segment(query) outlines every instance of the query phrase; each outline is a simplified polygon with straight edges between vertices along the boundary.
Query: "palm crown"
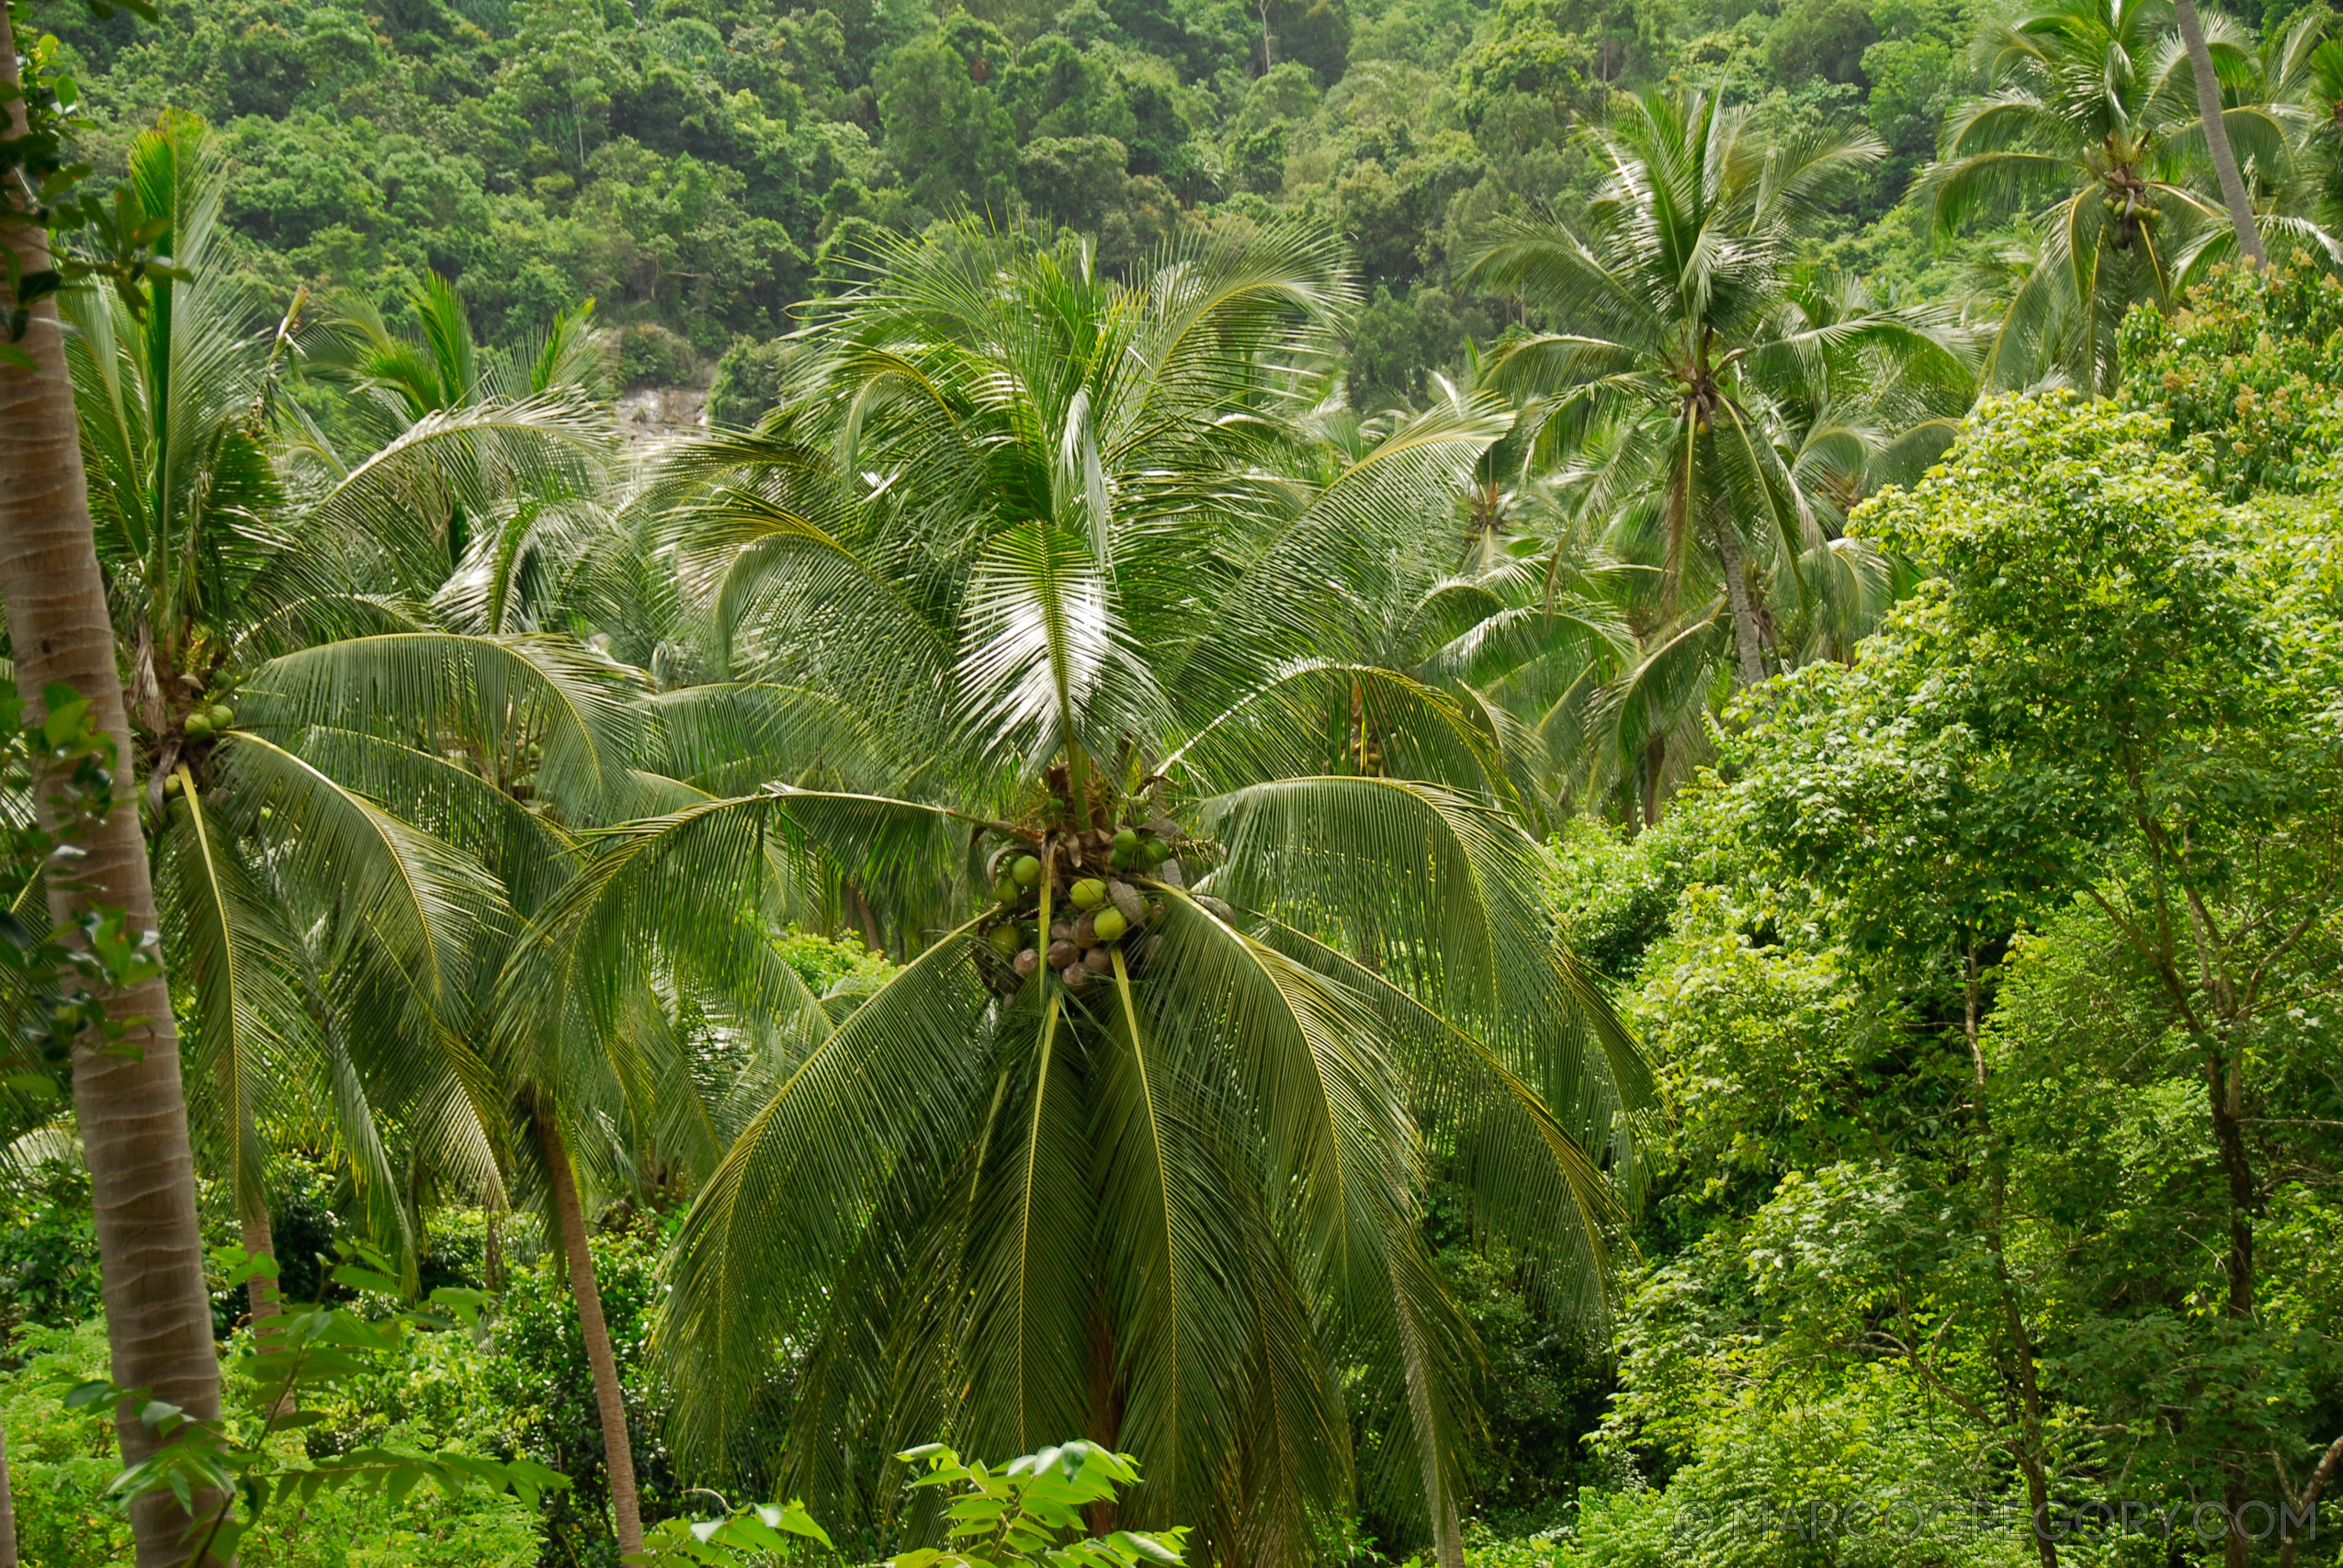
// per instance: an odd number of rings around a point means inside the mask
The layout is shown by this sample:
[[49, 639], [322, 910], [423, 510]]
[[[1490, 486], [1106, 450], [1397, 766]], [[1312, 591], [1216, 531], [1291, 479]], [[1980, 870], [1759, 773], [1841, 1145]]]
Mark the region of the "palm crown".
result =
[[[2193, 272], [2226, 252], [2229, 232], [2220, 202], [2193, 185], [2204, 150], [2189, 61], [2176, 34], [2169, 0], [2045, 0], [1984, 27], [1975, 51], [1992, 89], [1955, 107], [1944, 128], [1941, 158], [1923, 175], [1940, 229], [1949, 232], [1977, 212], [2026, 212], [2033, 220], [2036, 250], [1997, 329], [1986, 369], [1989, 381], [2014, 388], [2055, 374], [2095, 392], [2112, 386], [2116, 329], [2134, 302], [2166, 306]], [[2281, 163], [2286, 140], [2282, 124], [2262, 107], [2247, 105], [2223, 116], [2233, 143], [2269, 174]], [[2207, 11], [2203, 23], [2213, 62], [2224, 75], [2249, 76], [2256, 65], [2244, 34], [2227, 17]]]
[[[1592, 527], [1616, 559], [1647, 569], [1656, 591], [1627, 595], [1644, 657], [1601, 703], [1630, 753], [1665, 736], [1684, 694], [1703, 694], [1722, 638], [1745, 685], [1764, 678], [1768, 646], [1785, 663], [1859, 636], [1876, 572], [1840, 536], [1839, 523], [1867, 485], [1916, 456], [1940, 450], [1974, 389], [1965, 338], [1943, 313], [1885, 305], [1843, 280], [1809, 276], [1793, 265], [1795, 247], [1846, 183], [1882, 152], [1868, 135], [1769, 139], [1715, 91], [1619, 95], [1613, 124], [1588, 135], [1609, 176], [1579, 224], [1511, 220], [1493, 226], [1471, 275], [1521, 296], [1547, 327], [1503, 344], [1488, 373], [1495, 385], [1535, 397], [1566, 515]], [[1545, 686], [1583, 709], [1589, 682], [1548, 680]]]
[[[72, 296], [70, 349], [100, 557], [108, 567], [148, 795], [157, 891], [174, 972], [191, 998], [195, 1102], [248, 1223], [266, 1221], [265, 1164], [272, 1131], [312, 1130], [347, 1156], [369, 1229], [412, 1262], [413, 1176], [392, 1166], [429, 1145], [476, 1190], [501, 1187], [492, 1128], [497, 1097], [484, 1061], [459, 1036], [467, 1003], [494, 978], [478, 960], [510, 915], [506, 887], [433, 827], [445, 821], [482, 728], [481, 693], [508, 694], [505, 722], [580, 675], [572, 655], [447, 631], [428, 603], [465, 551], [450, 552], [449, 522], [467, 511], [496, 518], [584, 495], [598, 482], [598, 420], [574, 393], [554, 385], [504, 398], [481, 389], [359, 436], [350, 457], [285, 395], [289, 373], [320, 344], [293, 316], [273, 328], [255, 322], [238, 284], [208, 262], [225, 171], [200, 124], [171, 119], [132, 147], [129, 191], [195, 281], [157, 283], [150, 308], [134, 312], [118, 294]], [[402, 750], [412, 788], [394, 787]]]
[[[659, 1341], [691, 1389], [685, 1440], [722, 1442], [756, 1389], [737, 1374], [784, 1342], [805, 1348], [784, 1483], [835, 1498], [869, 1485], [864, 1461], [938, 1429], [1002, 1452], [1076, 1431], [1138, 1455], [1150, 1475], [1136, 1513], [1200, 1521], [1228, 1553], [1297, 1549], [1355, 1485], [1344, 1407], [1362, 1403], [1390, 1435], [1366, 1481], [1456, 1556], [1454, 1429], [1469, 1420], [1470, 1337], [1429, 1263], [1415, 1209], [1427, 1165], [1447, 1162], [1558, 1297], [1596, 1295], [1642, 1069], [1539, 901], [1536, 851], [1506, 811], [1495, 735], [1471, 709], [1367, 658], [1409, 561], [1454, 561], [1454, 496], [1507, 417], [1487, 401], [1459, 400], [1352, 452], [1312, 437], [1328, 331], [1351, 293], [1326, 243], [1281, 231], [1174, 249], [1126, 285], [1098, 276], [1077, 241], [1041, 245], [965, 224], [936, 243], [891, 251], [870, 285], [807, 328], [790, 396], [756, 433], [707, 441], [648, 486], [646, 504], [678, 508], [669, 547], [704, 615], [692, 642], [703, 681], [652, 698], [673, 808], [607, 833], [508, 973], [507, 993], [545, 1036], [607, 1029], [627, 953], [785, 1017], [802, 1046], [690, 1212]], [[809, 1019], [757, 936], [776, 914], [847, 887], [889, 914], [916, 957], [833, 1028]]]

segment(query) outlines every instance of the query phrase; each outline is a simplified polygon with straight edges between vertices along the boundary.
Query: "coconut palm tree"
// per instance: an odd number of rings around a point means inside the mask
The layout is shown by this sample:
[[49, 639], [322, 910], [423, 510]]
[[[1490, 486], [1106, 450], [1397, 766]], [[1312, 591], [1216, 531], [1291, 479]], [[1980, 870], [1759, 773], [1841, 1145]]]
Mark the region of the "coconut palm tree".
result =
[[[70, 355], [118, 637], [153, 814], [153, 850], [170, 953], [192, 1005], [199, 1100], [238, 1196], [250, 1251], [267, 1252], [264, 1124], [274, 1116], [331, 1126], [379, 1240], [412, 1241], [379, 1119], [383, 1105], [461, 1107], [461, 1058], [438, 1049], [471, 952], [501, 917], [503, 892], [480, 868], [321, 766], [321, 738], [282, 698], [318, 659], [361, 662], [377, 687], [415, 696], [418, 669], [476, 682], [508, 664], [548, 684], [564, 678], [555, 662], [436, 630], [401, 582], [402, 572], [446, 552], [444, 519], [462, 506], [510, 506], [512, 495], [569, 494], [592, 482], [594, 421], [572, 397], [479, 400], [415, 423], [355, 463], [343, 462], [280, 395], [298, 326], [258, 327], [238, 282], [208, 266], [224, 174], [203, 126], [175, 118], [134, 143], [127, 186], [141, 215], [166, 226], [165, 240], [194, 281], [158, 283], [144, 311], [116, 294], [73, 299]], [[493, 1183], [494, 1160], [475, 1145], [473, 1174]], [[439, 1130], [479, 1145], [460, 1114]]]
[[2190, 62], [2202, 133], [2239, 254], [2258, 265], [2267, 261], [2255, 215], [2227, 131], [2221, 84], [2195, 0], [2174, 0], [2176, 21]]
[[[177, 1043], [166, 987], [161, 976], [107, 1000], [109, 1016], [123, 1023], [125, 1053], [102, 1053], [85, 1040], [74, 1050], [73, 1093], [91, 1180], [113, 1375], [203, 1417], [217, 1417], [221, 1400]], [[78, 441], [62, 329], [53, 299], [31, 301], [10, 355], [0, 356], [0, 593], [5, 596], [15, 676], [37, 693], [60, 683], [80, 694], [114, 749], [116, 778], [127, 785], [131, 748]], [[119, 910], [132, 932], [154, 930], [154, 897], [137, 816], [126, 787], [91, 840], [74, 883], [47, 888], [48, 908], [59, 927], [73, 928], [86, 912]], [[26, 306], [15, 294], [19, 280], [51, 275], [53, 261], [43, 215], [29, 209], [18, 181], [0, 194], [0, 243], [8, 251], [4, 296], [11, 316]], [[164, 1495], [134, 1504], [131, 1519], [141, 1567], [185, 1561], [188, 1506]], [[19, 141], [28, 130], [12, 21], [0, 22], [0, 141]], [[126, 1464], [137, 1464], [169, 1438], [125, 1412], [117, 1426]], [[32, 804], [52, 829], [54, 807], [46, 791]]]
[[[358, 305], [313, 328], [255, 329], [236, 284], [204, 268], [223, 177], [201, 125], [175, 119], [133, 147], [130, 187], [197, 280], [163, 290], [144, 316], [116, 299], [76, 302], [74, 363], [88, 463], [104, 481], [98, 529], [153, 785], [155, 855], [176, 976], [192, 997], [199, 1118], [238, 1197], [248, 1251], [270, 1252], [265, 1174], [276, 1136], [322, 1136], [347, 1163], [371, 1229], [413, 1269], [415, 1190], [425, 1172], [501, 1206], [515, 1166], [542, 1198], [571, 1276], [591, 1357], [621, 1550], [641, 1546], [623, 1394], [594, 1278], [577, 1166], [562, 1122], [618, 1119], [646, 1149], [662, 1149], [678, 1077], [671, 1052], [654, 1077], [614, 1075], [606, 1059], [519, 1064], [492, 1057], [482, 1021], [510, 935], [577, 864], [575, 833], [641, 809], [632, 713], [643, 679], [563, 634], [574, 558], [606, 518], [599, 501], [610, 432], [583, 390], [596, 367], [585, 314], [559, 320], [533, 350], [506, 359], [477, 346], [452, 289], [432, 277], [413, 293], [414, 337]], [[346, 395], [320, 421], [280, 394], [294, 367]], [[266, 1334], [272, 1301], [256, 1282], [255, 1324]], [[720, 1140], [702, 1133], [703, 1168]]]
[[[657, 964], [732, 998], [742, 1017], [790, 1016], [761, 933], [843, 881], [865, 889], [910, 961], [834, 1027], [816, 1025], [691, 1208], [656, 1342], [684, 1390], [679, 1443], [722, 1451], [779, 1350], [799, 1358], [780, 1484], [837, 1504], [873, 1497], [885, 1453], [937, 1429], [1003, 1453], [1078, 1433], [1139, 1455], [1150, 1478], [1116, 1517], [1199, 1521], [1223, 1558], [1291, 1559], [1364, 1487], [1428, 1533], [1453, 1564], [1472, 1338], [1426, 1256], [1417, 1208], [1427, 1161], [1447, 1161], [1474, 1193], [1478, 1221], [1525, 1247], [1554, 1302], [1599, 1302], [1614, 1206], [1636, 1169], [1626, 1119], [1644, 1085], [1634, 1053], [1538, 899], [1535, 847], [1510, 812], [1494, 736], [1464, 705], [1370, 659], [1392, 582], [1454, 561], [1454, 496], [1510, 418], [1485, 398], [1432, 410], [1353, 455], [1310, 435], [1348, 288], [1330, 242], [1288, 230], [1189, 242], [1122, 285], [1097, 275], [1081, 241], [1039, 242], [968, 223], [886, 251], [879, 275], [803, 332], [791, 390], [764, 426], [686, 452], [663, 481], [671, 558], [706, 620], [694, 655], [711, 680], [653, 699], [679, 790], [668, 809], [603, 835], [507, 970], [502, 1011], [516, 1033], [542, 1040], [613, 1027], [637, 964]], [[1390, 1435], [1360, 1478], [1348, 1434], [1358, 1407]]]
[[[2165, 307], [2193, 275], [2235, 243], [2220, 195], [2202, 192], [2195, 184], [2204, 164], [2205, 131], [2187, 44], [2174, 34], [2170, 0], [2043, 0], [1982, 27], [1974, 50], [1991, 88], [1956, 107], [1947, 119], [1939, 159], [1922, 175], [1940, 231], [1950, 234], [1977, 215], [2023, 214], [2032, 228], [2036, 252], [2012, 296], [1988, 355], [1986, 380], [2014, 388], [2054, 375], [2097, 393], [2112, 387], [2116, 331], [2125, 311], [2142, 301]], [[2284, 160], [2284, 127], [2250, 104], [2222, 115], [2225, 139], [2270, 171]], [[2208, 11], [2203, 19], [2209, 73], [2249, 81], [2256, 63], [2244, 32], [2222, 14]]]
[[1934, 388], [1936, 401], [1965, 404], [1970, 375], [1957, 334], [1943, 317], [1847, 296], [1823, 310], [1793, 269], [1794, 246], [1845, 184], [1883, 151], [1871, 137], [1812, 136], [1777, 142], [1756, 130], [1745, 110], [1725, 105], [1719, 89], [1619, 95], [1613, 123], [1588, 135], [1609, 176], [1580, 223], [1503, 220], [1483, 237], [1470, 266], [1473, 280], [1522, 297], [1546, 328], [1506, 344], [1488, 372], [1495, 385], [1540, 397], [1561, 454], [1585, 440], [1600, 457], [1592, 494], [1637, 541], [1625, 558], [1649, 558], [1664, 622], [1698, 639], [1721, 613], [1741, 683], [1764, 680], [1770, 647], [1777, 662], [1798, 656], [1767, 627], [1777, 605], [1823, 591], [1805, 564], [1836, 535], [1813, 481], [1825, 468], [1800, 431], [1802, 403], [1853, 401], [1850, 388], [1880, 377]]

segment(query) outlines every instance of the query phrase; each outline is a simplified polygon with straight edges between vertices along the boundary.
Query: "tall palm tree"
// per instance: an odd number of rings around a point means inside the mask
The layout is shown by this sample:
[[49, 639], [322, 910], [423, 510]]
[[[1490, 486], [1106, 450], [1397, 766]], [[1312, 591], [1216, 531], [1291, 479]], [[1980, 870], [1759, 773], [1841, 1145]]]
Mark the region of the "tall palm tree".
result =
[[1725, 104], [1717, 89], [1619, 95], [1613, 123], [1588, 135], [1609, 176], [1580, 222], [1503, 220], [1484, 236], [1470, 266], [1474, 281], [1518, 294], [1545, 328], [1503, 344], [1488, 373], [1493, 383], [1541, 398], [1549, 449], [1569, 473], [1580, 506], [1601, 516], [1613, 554], [1647, 569], [1653, 596], [1638, 615], [1653, 654], [1695, 676], [1721, 637], [1742, 685], [1764, 679], [1769, 657], [1791, 663], [1809, 650], [1785, 638], [1783, 623], [1844, 589], [1843, 491], [1878, 453], [1966, 406], [1973, 382], [1964, 342], [1944, 315], [1881, 304], [1853, 287], [1805, 277], [1794, 265], [1795, 245], [1848, 181], [1882, 152], [1872, 138], [1817, 136], [1778, 143], [1757, 132], [1746, 111]]
[[805, 331], [792, 391], [759, 432], [711, 440], [672, 471], [672, 558], [708, 620], [696, 655], [713, 680], [655, 698], [679, 787], [668, 809], [604, 835], [507, 971], [504, 1013], [515, 1032], [545, 1039], [615, 1024], [633, 968], [654, 962], [731, 996], [743, 1016], [793, 1017], [762, 936], [775, 915], [851, 880], [896, 922], [909, 962], [833, 1028], [821, 1019], [696, 1200], [681, 1236], [657, 1343], [685, 1392], [679, 1442], [720, 1450], [785, 1347], [800, 1359], [781, 1484], [835, 1501], [871, 1495], [886, 1452], [936, 1429], [1004, 1453], [1076, 1433], [1138, 1453], [1151, 1478], [1118, 1517], [1200, 1521], [1222, 1558], [1288, 1561], [1351, 1506], [1357, 1480], [1345, 1409], [1363, 1405], [1388, 1434], [1364, 1480], [1454, 1562], [1471, 1336], [1432, 1267], [1418, 1224], [1423, 1165], [1436, 1150], [1464, 1175], [1483, 1224], [1524, 1247], [1556, 1302], [1599, 1300], [1615, 1199], [1634, 1179], [1626, 1116], [1644, 1090], [1637, 1059], [1538, 899], [1535, 847], [1503, 805], [1508, 787], [1488, 729], [1460, 704], [1367, 658], [1382, 623], [1356, 610], [1423, 559], [1454, 560], [1453, 497], [1509, 418], [1486, 399], [1432, 411], [1352, 457], [1308, 434], [1349, 290], [1329, 242], [1285, 230], [1178, 246], [1126, 286], [1099, 276], [1079, 240], [1042, 243], [967, 224], [888, 252], [881, 274]]
[[2261, 230], [2281, 265], [2292, 254], [2306, 254], [2323, 266], [2343, 262], [2343, 119], [2337, 112], [2343, 100], [2343, 39], [2332, 38], [2329, 14], [2321, 8], [2303, 12], [2284, 29], [2264, 37], [2259, 53], [2258, 80], [2238, 93], [2284, 126], [2287, 133], [2283, 165], [2257, 171], [2252, 195], [2259, 202]]
[[[103, 1053], [78, 1043], [73, 1061], [74, 1099], [90, 1178], [113, 1376], [203, 1417], [218, 1416], [220, 1393], [177, 1043], [166, 986], [160, 976], [107, 1001], [108, 1014], [124, 1024], [127, 1053]], [[5, 597], [15, 675], [35, 692], [61, 683], [81, 694], [115, 751], [115, 778], [127, 786], [132, 752], [79, 446], [63, 334], [53, 299], [32, 301], [13, 355], [0, 357], [0, 592]], [[125, 787], [82, 858], [79, 878], [47, 889], [51, 916], [64, 928], [96, 908], [120, 910], [133, 931], [154, 930], [154, 898], [137, 815]], [[7, 284], [0, 286], [11, 316], [21, 308], [14, 281], [50, 274], [53, 263], [43, 217], [28, 209], [17, 181], [0, 194], [0, 243], [8, 249]], [[189, 1511], [167, 1495], [134, 1504], [131, 1520], [141, 1568], [184, 1562]], [[28, 133], [12, 21], [0, 21], [0, 140], [18, 141]], [[125, 1411], [117, 1423], [125, 1461], [135, 1465], [168, 1439]], [[34, 804], [45, 826], [56, 825], [46, 790]]]
[[237, 282], [208, 266], [225, 174], [202, 125], [174, 118], [133, 144], [127, 188], [140, 216], [157, 221], [192, 282], [157, 284], [150, 308], [134, 311], [119, 295], [75, 297], [70, 349], [85, 461], [98, 482], [96, 526], [154, 815], [155, 872], [179, 985], [191, 995], [198, 1098], [237, 1196], [251, 1251], [268, 1252], [265, 1125], [291, 1118], [331, 1129], [378, 1237], [412, 1258], [410, 1227], [379, 1122], [385, 1106], [469, 1145], [472, 1176], [492, 1185], [495, 1164], [465, 1107], [488, 1081], [446, 1031], [471, 950], [502, 918], [503, 892], [478, 866], [341, 780], [321, 760], [343, 714], [314, 710], [297, 724], [278, 693], [320, 657], [363, 663], [372, 684], [414, 698], [416, 668], [493, 682], [484, 664], [512, 664], [555, 682], [526, 654], [439, 633], [404, 582], [438, 556], [434, 585], [449, 576], [445, 518], [591, 484], [596, 428], [573, 397], [476, 400], [413, 423], [356, 463], [344, 463], [280, 395], [296, 326], [259, 327]]
[[[2193, 274], [2233, 245], [2221, 197], [2198, 189], [2205, 134], [2186, 44], [2173, 34], [2171, 0], [2039, 0], [1982, 27], [1974, 50], [1991, 89], [1957, 106], [1947, 119], [1939, 159], [1922, 175], [1940, 231], [1950, 234], [1978, 214], [2023, 214], [2033, 227], [2037, 250], [2011, 298], [1988, 356], [1986, 379], [1998, 387], [2022, 386], [2054, 374], [2095, 393], [2113, 386], [2116, 328], [2134, 303], [2167, 306]], [[2224, 138], [2271, 168], [2283, 157], [2284, 127], [2264, 109], [2249, 105], [2222, 114]], [[2224, 16], [2205, 14], [2208, 74], [2249, 78], [2255, 63], [2243, 32]]]
[[2239, 254], [2260, 265], [2267, 260], [2255, 216], [2227, 131], [2222, 88], [2195, 0], [2174, 0], [2176, 21], [2190, 62], [2202, 129]]

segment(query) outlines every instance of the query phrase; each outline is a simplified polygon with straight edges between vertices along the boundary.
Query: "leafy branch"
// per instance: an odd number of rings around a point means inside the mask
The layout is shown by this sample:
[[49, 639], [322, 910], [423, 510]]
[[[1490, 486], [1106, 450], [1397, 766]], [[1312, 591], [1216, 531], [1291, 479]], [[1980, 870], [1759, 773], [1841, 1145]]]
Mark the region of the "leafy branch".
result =
[[[510, 1491], [533, 1509], [545, 1491], [569, 1487], [569, 1478], [526, 1459], [502, 1461], [445, 1451], [368, 1445], [318, 1460], [276, 1441], [281, 1435], [325, 1418], [322, 1411], [300, 1409], [298, 1393], [349, 1385], [411, 1358], [415, 1335], [459, 1327], [477, 1333], [485, 1293], [446, 1286], [431, 1292], [432, 1312], [396, 1309], [401, 1293], [386, 1259], [364, 1247], [351, 1247], [332, 1280], [393, 1308], [377, 1317], [323, 1304], [289, 1309], [271, 1323], [271, 1335], [226, 1364], [229, 1417], [208, 1423], [147, 1391], [97, 1380], [75, 1385], [62, 1396], [68, 1409], [112, 1404], [170, 1442], [116, 1477], [108, 1494], [124, 1501], [167, 1492], [190, 1517], [191, 1562], [232, 1561], [239, 1542], [275, 1507], [309, 1504], [323, 1491], [352, 1489], [378, 1496], [393, 1508], [427, 1480], [453, 1499], [477, 1482], [494, 1493]], [[274, 1258], [229, 1246], [213, 1253], [231, 1288], [277, 1273]], [[195, 1500], [209, 1494], [221, 1501], [198, 1516]]]

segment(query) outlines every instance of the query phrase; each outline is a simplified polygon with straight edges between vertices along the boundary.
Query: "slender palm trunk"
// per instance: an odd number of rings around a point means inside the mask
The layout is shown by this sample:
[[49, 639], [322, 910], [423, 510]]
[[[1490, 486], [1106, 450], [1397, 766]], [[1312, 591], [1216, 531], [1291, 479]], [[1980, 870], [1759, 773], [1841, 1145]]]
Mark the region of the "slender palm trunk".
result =
[[1745, 685], [1757, 685], [1766, 679], [1756, 617], [1749, 592], [1746, 564], [1737, 534], [1729, 520], [1720, 515], [1714, 518], [1714, 534], [1733, 626], [1740, 678]]
[[[274, 1278], [256, 1275], [247, 1283], [248, 1314], [255, 1350], [264, 1356], [279, 1348], [284, 1336], [282, 1294]], [[241, 1244], [247, 1255], [276, 1259], [272, 1226], [265, 1209], [257, 1218], [245, 1220], [241, 1226]], [[298, 1409], [298, 1393], [289, 1386], [279, 1397], [271, 1414], [279, 1418]]]
[[2214, 167], [2241, 254], [2259, 264], [2267, 260], [2244, 184], [2226, 131], [2220, 90], [2194, 0], [2175, 0], [2179, 29], [2191, 63], [2200, 113]]
[[534, 1126], [551, 1187], [558, 1226], [589, 1359], [603, 1434], [616, 1532], [621, 1555], [641, 1552], [643, 1545], [637, 1483], [620, 1381], [600, 1302], [583, 1211], [566, 1146], [549, 1106], [540, 1103], [534, 1113]]
[[6, 1458], [5, 1427], [0, 1426], [0, 1568], [20, 1568], [13, 1505], [13, 1496]]
[[[155, 919], [148, 863], [131, 784], [132, 756], [114, 637], [96, 552], [71, 387], [53, 300], [36, 305], [21, 345], [35, 362], [30, 371], [0, 364], [0, 578], [20, 686], [33, 694], [60, 682], [89, 700], [94, 719], [115, 745], [119, 806], [88, 840], [74, 886], [51, 886], [51, 916], [66, 926], [93, 906], [123, 909], [132, 930], [153, 929]], [[124, 1386], [141, 1387], [208, 1421], [220, 1414], [220, 1373], [205, 1279], [177, 1040], [166, 986], [159, 977], [107, 1001], [108, 1015], [126, 1025], [119, 1053], [76, 1047], [73, 1068], [74, 1105], [89, 1171], [113, 1377]], [[187, 1514], [166, 1492], [141, 1498], [130, 1511], [140, 1568], [184, 1562]], [[45, 231], [37, 222], [0, 221], [0, 241], [13, 252], [19, 276], [42, 273], [51, 265]], [[0, 48], [0, 94], [7, 97], [5, 140], [26, 133], [13, 40]], [[136, 1464], [163, 1441], [123, 1411], [117, 1422], [125, 1461]], [[44, 795], [38, 807], [44, 826], [54, 827], [53, 803]], [[18, 192], [0, 196], [13, 209]]]

